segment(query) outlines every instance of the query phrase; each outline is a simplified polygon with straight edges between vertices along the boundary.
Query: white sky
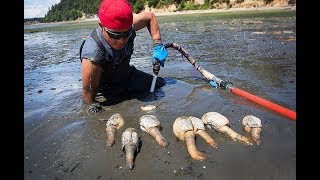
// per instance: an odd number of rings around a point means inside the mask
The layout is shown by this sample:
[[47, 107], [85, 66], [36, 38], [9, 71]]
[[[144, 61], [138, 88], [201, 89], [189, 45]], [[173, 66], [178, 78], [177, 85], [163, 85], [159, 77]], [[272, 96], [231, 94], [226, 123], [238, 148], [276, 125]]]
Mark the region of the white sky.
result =
[[57, 4], [61, 1], [59, 0], [24, 0], [24, 18], [28, 18], [43, 17], [45, 16], [49, 9], [52, 5]]

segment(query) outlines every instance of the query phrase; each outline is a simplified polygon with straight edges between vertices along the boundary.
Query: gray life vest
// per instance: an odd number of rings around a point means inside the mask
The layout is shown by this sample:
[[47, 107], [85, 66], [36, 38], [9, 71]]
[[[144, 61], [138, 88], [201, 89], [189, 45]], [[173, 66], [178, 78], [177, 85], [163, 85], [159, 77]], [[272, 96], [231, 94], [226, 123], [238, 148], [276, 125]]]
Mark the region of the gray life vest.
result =
[[[119, 53], [114, 53], [117, 55], [112, 56], [113, 51], [110, 46], [106, 48], [102, 43], [99, 38], [97, 33], [95, 29], [90, 35], [94, 40], [97, 44], [100, 49], [105, 55], [105, 59], [102, 64], [102, 66], [104, 70], [103, 79], [102, 77], [103, 84], [107, 83], [108, 84], [113, 84], [126, 83], [127, 80], [129, 80], [130, 74], [130, 67], [129, 63], [130, 63], [131, 56], [133, 53], [134, 40], [135, 36], [135, 32], [130, 36], [128, 41], [124, 48], [124, 50]], [[80, 61], [82, 61], [82, 59], [81, 55], [83, 46], [86, 40], [83, 40], [83, 41], [80, 47]]]

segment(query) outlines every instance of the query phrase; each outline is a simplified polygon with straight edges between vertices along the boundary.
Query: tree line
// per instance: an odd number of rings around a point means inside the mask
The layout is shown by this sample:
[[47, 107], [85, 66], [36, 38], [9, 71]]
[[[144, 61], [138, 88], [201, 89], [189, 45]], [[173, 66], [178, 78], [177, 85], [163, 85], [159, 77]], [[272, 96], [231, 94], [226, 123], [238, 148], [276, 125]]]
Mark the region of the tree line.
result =
[[[70, 21], [75, 20], [81, 18], [89, 18], [93, 17], [97, 14], [101, 0], [61, 0], [61, 2], [57, 4], [52, 5], [43, 19], [43, 22], [51, 22]], [[145, 4], [146, 4], [150, 7], [158, 8], [175, 3], [179, 4], [180, 2], [185, 0], [129, 0], [132, 6], [133, 12], [137, 13], [141, 12], [143, 9]]]

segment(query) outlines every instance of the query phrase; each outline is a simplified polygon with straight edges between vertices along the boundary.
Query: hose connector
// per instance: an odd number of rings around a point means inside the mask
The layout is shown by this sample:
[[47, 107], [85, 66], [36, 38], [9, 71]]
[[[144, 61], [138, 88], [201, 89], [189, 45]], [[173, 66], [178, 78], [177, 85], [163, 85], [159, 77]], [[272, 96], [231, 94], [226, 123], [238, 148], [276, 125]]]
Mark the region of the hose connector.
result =
[[229, 87], [233, 85], [233, 83], [228, 81], [221, 81], [220, 84], [220, 88], [225, 89], [223, 90], [228, 90]]

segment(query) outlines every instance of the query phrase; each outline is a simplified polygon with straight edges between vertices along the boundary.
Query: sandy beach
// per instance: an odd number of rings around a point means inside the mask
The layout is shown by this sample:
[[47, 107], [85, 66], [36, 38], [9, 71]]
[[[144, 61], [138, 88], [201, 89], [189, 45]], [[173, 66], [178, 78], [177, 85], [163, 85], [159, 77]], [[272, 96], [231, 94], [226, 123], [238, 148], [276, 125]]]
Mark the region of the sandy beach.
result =
[[172, 12], [166, 12], [160, 13], [162, 12], [155, 13], [157, 17], [158, 16], [174, 15], [189, 14], [208, 13], [217, 13], [228, 12], [232, 12], [251, 11], [257, 11], [276, 10], [290, 10], [288, 9], [295, 10], [296, 8], [296, 6], [289, 5], [287, 6], [277, 6], [261, 7], [257, 7], [239, 8], [221, 9], [217, 9], [199, 10], [182, 11]]
[[[237, 8], [221, 9], [217, 9], [199, 10], [191, 10], [185, 11], [167, 12], [154, 12], [156, 16], [172, 16], [179, 15], [192, 14], [211, 13], [217, 13], [232, 12], [251, 11], [259, 11], [286, 10], [296, 10], [296, 6], [294, 5], [283, 5], [279, 6], [273, 6], [255, 7]], [[99, 19], [96, 17], [94, 18], [81, 19], [73, 22], [86, 21], [94, 21]]]

